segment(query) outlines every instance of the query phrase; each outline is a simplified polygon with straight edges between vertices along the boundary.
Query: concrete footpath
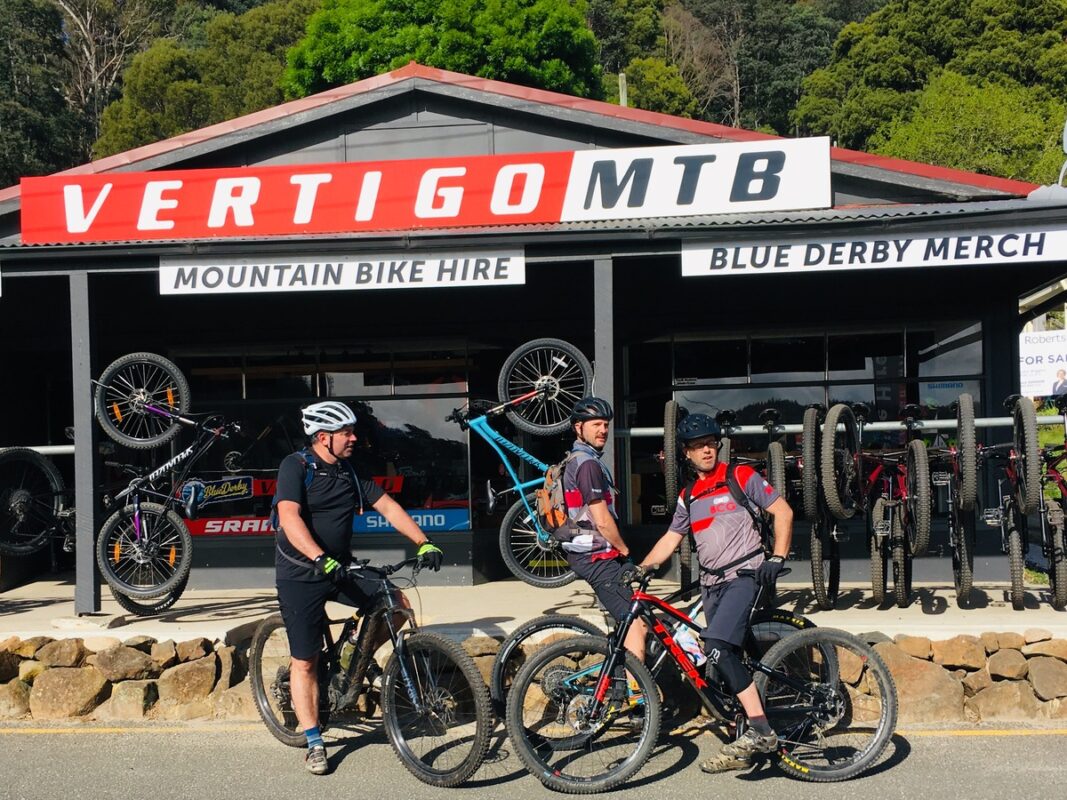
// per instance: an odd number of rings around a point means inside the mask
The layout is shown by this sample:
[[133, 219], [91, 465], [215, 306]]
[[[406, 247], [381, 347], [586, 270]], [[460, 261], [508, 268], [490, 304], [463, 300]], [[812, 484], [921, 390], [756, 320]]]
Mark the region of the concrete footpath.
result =
[[[38, 581], [0, 594], [0, 641], [14, 635], [26, 639], [35, 635], [59, 638], [108, 636], [124, 639], [141, 634], [178, 642], [198, 637], [235, 645], [247, 641], [259, 620], [278, 610], [271, 590], [188, 590], [172, 608], [157, 617], [141, 618], [127, 614], [116, 604], [106, 586], [102, 589], [102, 614], [77, 617], [74, 613], [73, 574]], [[1067, 638], [1067, 613], [1052, 610], [1044, 588], [1028, 586], [1026, 609], [1015, 612], [1006, 596], [1007, 584], [984, 584], [975, 589], [969, 609], [958, 609], [952, 587], [944, 584], [918, 584], [910, 607], [874, 606], [869, 584], [843, 584], [835, 610], [817, 611], [809, 582], [782, 582], [779, 588], [779, 607], [809, 616], [817, 625], [841, 628], [854, 633], [879, 631], [887, 635], [905, 634], [939, 640], [962, 634], [977, 635], [984, 632], [1021, 632], [1036, 628], [1048, 630], [1054, 638]], [[597, 610], [590, 589], [581, 581], [556, 589], [536, 589], [513, 579], [472, 586], [458, 587], [419, 587], [407, 590], [421, 625], [460, 639], [472, 635], [505, 636], [519, 624], [545, 613], [577, 614], [603, 625], [603, 614]], [[666, 594], [678, 587], [665, 581], [653, 585], [656, 594]], [[344, 606], [331, 606], [331, 616], [343, 618]]]

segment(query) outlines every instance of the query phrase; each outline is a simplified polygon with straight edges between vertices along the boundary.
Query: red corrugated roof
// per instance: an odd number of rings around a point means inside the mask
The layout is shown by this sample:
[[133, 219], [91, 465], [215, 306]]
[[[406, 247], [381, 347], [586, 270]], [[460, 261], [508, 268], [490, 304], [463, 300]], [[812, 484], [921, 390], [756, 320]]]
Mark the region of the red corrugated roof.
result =
[[[190, 145], [313, 109], [347, 98], [412, 79], [421, 79], [573, 110], [735, 141], [775, 140], [780, 137], [748, 130], [642, 110], [438, 69], [411, 62], [400, 69], [160, 141], [56, 173], [60, 175], [96, 174], [131, 165]], [[1037, 188], [1037, 184], [989, 176], [833, 147], [831, 157], [837, 161], [1022, 196]], [[20, 186], [0, 190], [0, 203], [20, 196]]]

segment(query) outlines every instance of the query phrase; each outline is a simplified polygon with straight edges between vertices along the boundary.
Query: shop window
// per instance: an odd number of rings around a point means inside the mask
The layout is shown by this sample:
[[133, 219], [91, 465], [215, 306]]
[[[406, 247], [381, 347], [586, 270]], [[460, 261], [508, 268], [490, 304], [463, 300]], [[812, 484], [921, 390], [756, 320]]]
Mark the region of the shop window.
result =
[[324, 353], [321, 357], [322, 385], [322, 397], [367, 396], [380, 396], [392, 394], [392, 360], [388, 353]]
[[[736, 423], [743, 425], [761, 425], [759, 415], [766, 408], [778, 409], [782, 424], [800, 424], [803, 420], [803, 414], [808, 405], [825, 402], [825, 391], [821, 386], [760, 387], [736, 387], [711, 390], [683, 390], [676, 393], [676, 401], [691, 413], [704, 413], [714, 417], [722, 410], [733, 411], [736, 415]], [[754, 453], [766, 450], [768, 438], [765, 434], [736, 437], [735, 452], [742, 454], [750, 451]]]
[[983, 372], [982, 329], [980, 323], [958, 323], [945, 325], [932, 330], [907, 330], [907, 366], [908, 376], [922, 378], [955, 375], [978, 375]]
[[209, 357], [176, 355], [174, 359], [189, 381], [191, 397], [197, 408], [210, 407], [210, 403], [240, 400], [244, 397], [244, 377], [243, 360], [240, 355], [220, 356]]
[[395, 393], [400, 394], [462, 394], [467, 392], [467, 376], [468, 362], [464, 352], [428, 352], [399, 353], [395, 356], [393, 367]]
[[904, 338], [902, 332], [888, 332], [883, 334], [834, 335], [828, 336], [828, 376], [830, 380], [896, 380], [904, 377]]
[[825, 375], [825, 361], [824, 340], [822, 336], [753, 339], [751, 343], [751, 372], [753, 382], [776, 382], [822, 380]]
[[278, 398], [314, 398], [317, 394], [316, 374], [317, 370], [315, 356], [302, 353], [292, 355], [287, 354], [249, 355], [245, 357], [244, 375], [245, 375], [244, 395], [246, 399], [256, 400]]
[[748, 351], [746, 339], [732, 340], [702, 341], [676, 341], [674, 349], [674, 384], [681, 386], [687, 385], [730, 383], [746, 380], [748, 374]]

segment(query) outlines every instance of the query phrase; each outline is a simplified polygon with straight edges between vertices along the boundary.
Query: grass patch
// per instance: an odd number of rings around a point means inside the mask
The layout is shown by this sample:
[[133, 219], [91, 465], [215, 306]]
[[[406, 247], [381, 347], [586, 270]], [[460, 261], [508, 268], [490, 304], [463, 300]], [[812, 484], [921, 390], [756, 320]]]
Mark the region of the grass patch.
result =
[[1040, 586], [1049, 586], [1049, 581], [1048, 576], [1045, 572], [1027, 567], [1024, 570], [1024, 581], [1028, 584]]

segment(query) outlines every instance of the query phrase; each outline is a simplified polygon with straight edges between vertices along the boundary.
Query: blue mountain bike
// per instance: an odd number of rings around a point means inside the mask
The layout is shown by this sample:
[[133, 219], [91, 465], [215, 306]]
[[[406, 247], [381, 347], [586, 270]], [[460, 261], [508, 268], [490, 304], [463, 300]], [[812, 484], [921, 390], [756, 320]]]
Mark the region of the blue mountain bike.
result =
[[[490, 421], [505, 415], [519, 430], [542, 436], [562, 434], [570, 427], [569, 416], [575, 402], [589, 394], [592, 381], [592, 367], [581, 351], [565, 341], [554, 339], [537, 339], [520, 346], [506, 360], [498, 380], [499, 403], [474, 400], [466, 408], [456, 409], [446, 419], [474, 431], [497, 452], [512, 482], [512, 488], [498, 493], [487, 483], [490, 514], [502, 496], [515, 491], [519, 496], [506, 513], [500, 528], [500, 550], [506, 565], [515, 576], [530, 585], [541, 588], [559, 587], [573, 581], [575, 577], [558, 542], [539, 524], [535, 510], [535, 489], [542, 486], [549, 466], [492, 428]], [[536, 469], [537, 477], [523, 481], [517, 469], [520, 460]]]

